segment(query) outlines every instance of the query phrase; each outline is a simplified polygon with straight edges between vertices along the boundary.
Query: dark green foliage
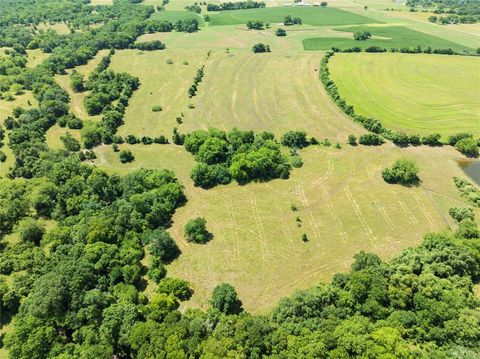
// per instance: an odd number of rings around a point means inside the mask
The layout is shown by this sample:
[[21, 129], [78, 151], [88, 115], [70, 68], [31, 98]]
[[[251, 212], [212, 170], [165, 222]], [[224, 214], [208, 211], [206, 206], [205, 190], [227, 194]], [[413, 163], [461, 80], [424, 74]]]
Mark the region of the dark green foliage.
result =
[[4, 163], [5, 162], [7, 158], [6, 154], [2, 151], [0, 149], [0, 163]]
[[309, 143], [306, 137], [306, 132], [302, 131], [290, 131], [281, 136], [281, 144], [288, 147], [293, 148], [303, 148], [309, 145]]
[[264, 2], [260, 2], [248, 0], [249, 1], [230, 2], [222, 3], [218, 5], [219, 4], [207, 4], [207, 11], [212, 11], [233, 10], [237, 10], [255, 8], [262, 8], [266, 7]]
[[165, 43], [164, 45], [161, 41], [155, 40], [153, 41], [136, 43], [133, 45], [136, 49], [144, 51], [150, 51], [161, 50], [165, 49]]
[[275, 33], [276, 36], [283, 37], [287, 35], [286, 30], [282, 29], [283, 28], [278, 28]]
[[199, 23], [198, 19], [193, 18], [189, 18], [189, 19], [178, 20], [173, 26], [174, 29], [179, 32], [185, 32], [192, 33], [198, 31], [199, 27]]
[[382, 176], [385, 181], [389, 183], [398, 183], [407, 186], [412, 185], [418, 183], [419, 179], [417, 175], [418, 173], [418, 169], [416, 165], [413, 161], [405, 159], [400, 159], [395, 161], [393, 165], [389, 168], [385, 168], [382, 172]]
[[158, 283], [157, 292], [162, 293], [169, 295], [172, 295], [179, 300], [184, 301], [189, 299], [194, 292], [189, 288], [189, 283], [184, 280], [176, 278], [164, 278]]
[[302, 19], [298, 17], [293, 17], [290, 15], [286, 15], [288, 16], [285, 16], [283, 24], [286, 26], [295, 25], [301, 25], [302, 23]]
[[188, 93], [190, 98], [196, 95], [199, 83], [202, 81], [204, 74], [204, 66], [203, 66], [199, 69], [198, 69], [193, 82], [192, 86], [189, 88]]
[[358, 31], [353, 34], [354, 41], [355, 40], [360, 41], [364, 41], [372, 37], [371, 33], [368, 31]]
[[449, 213], [452, 218], [457, 222], [460, 222], [465, 219], [469, 219], [473, 221], [474, 219], [474, 213], [472, 208], [467, 208], [463, 207], [461, 208], [457, 207], [453, 207], [449, 209]]
[[357, 144], [357, 139], [355, 135], [351, 134], [348, 137], [348, 143], [352, 146], [356, 146]]
[[199, 217], [188, 221], [184, 229], [184, 234], [187, 241], [199, 244], [204, 244], [211, 240], [213, 236], [206, 228], [206, 219]]
[[442, 144], [440, 141], [441, 135], [439, 134], [430, 134], [432, 135], [425, 136], [421, 138], [421, 143], [425, 145], [432, 146], [442, 146]]
[[472, 204], [478, 207], [480, 207], [480, 191], [477, 187], [466, 180], [461, 179], [457, 177], [454, 177], [454, 182], [456, 186], [459, 190], [462, 196], [466, 197]]
[[215, 165], [208, 165], [204, 163], [200, 163], [192, 170], [191, 177], [195, 186], [199, 186], [206, 189], [211, 188], [217, 185], [226, 184], [231, 183], [231, 176], [229, 170], [226, 166], [221, 164]]
[[361, 135], [359, 139], [359, 143], [363, 145], [372, 146], [379, 146], [383, 144], [384, 142], [382, 138], [378, 135], [374, 133], [366, 133], [368, 134]]
[[195, 5], [189, 5], [185, 7], [185, 10], [193, 12], [197, 14], [200, 14], [201, 12], [201, 7], [199, 5], [193, 4]]
[[43, 226], [38, 222], [31, 218], [27, 218], [19, 222], [17, 230], [19, 234], [21, 240], [25, 242], [30, 242], [38, 245], [44, 234], [45, 230]]
[[158, 258], [164, 262], [170, 262], [176, 258], [180, 255], [180, 250], [174, 241], [171, 237], [168, 232], [163, 229], [157, 229], [153, 230], [150, 230], [144, 233], [142, 240], [143, 244], [149, 245], [148, 249], [150, 254]]
[[479, 156], [479, 148], [477, 140], [476, 140], [472, 138], [464, 138], [455, 143], [455, 147], [457, 150], [463, 154], [468, 157], [475, 157], [475, 158]]
[[122, 150], [119, 154], [119, 159], [121, 163], [126, 163], [134, 161], [135, 158], [133, 154], [130, 150]]
[[236, 292], [233, 286], [227, 283], [223, 283], [218, 285], [214, 288], [210, 302], [213, 308], [216, 309], [222, 313], [229, 315], [230, 314], [238, 314], [243, 310], [241, 301], [239, 300]]
[[71, 86], [73, 91], [76, 92], [80, 92], [84, 90], [85, 88], [84, 79], [82, 75], [75, 70], [72, 72], [70, 76]]
[[476, 239], [480, 238], [480, 232], [475, 222], [471, 219], [463, 219], [458, 223], [458, 227], [456, 232], [455, 235], [460, 238], [472, 239]]
[[68, 151], [75, 152], [80, 150], [80, 144], [78, 140], [74, 138], [71, 134], [67, 132], [66, 134], [60, 137], [61, 140], [64, 146]]
[[252, 52], [255, 53], [262, 53], [271, 52], [269, 45], [268, 45], [261, 43], [256, 43], [252, 48]]
[[152, 106], [152, 111], [154, 112], [158, 112], [162, 111], [162, 107], [159, 105], [156, 105]]
[[247, 28], [251, 30], [260, 30], [264, 29], [265, 24], [261, 21], [255, 20], [253, 21], [251, 20], [247, 22]]

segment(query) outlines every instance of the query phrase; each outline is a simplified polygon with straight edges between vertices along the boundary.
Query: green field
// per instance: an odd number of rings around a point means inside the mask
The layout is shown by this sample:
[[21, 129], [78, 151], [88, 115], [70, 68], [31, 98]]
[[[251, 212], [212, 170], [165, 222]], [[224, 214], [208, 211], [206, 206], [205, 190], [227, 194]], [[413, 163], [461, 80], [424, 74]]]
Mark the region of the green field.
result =
[[[385, 48], [388, 50], [392, 48], [413, 47], [421, 46], [424, 49], [430, 46], [433, 49], [446, 49], [450, 48], [457, 52], [473, 52], [474, 49], [441, 38], [400, 26], [358, 26], [346, 28], [335, 29], [342, 32], [347, 32], [349, 36], [347, 37], [342, 34], [343, 37], [326, 37], [308, 38], [303, 41], [304, 49], [309, 51], [326, 50], [335, 47], [342, 49], [354, 47], [359, 47], [363, 49], [372, 46], [377, 46]], [[359, 31], [369, 31], [373, 37], [365, 41], [357, 41], [353, 39], [353, 33]]]
[[336, 25], [357, 24], [377, 23], [378, 21], [369, 18], [336, 8], [322, 8], [312, 7], [308, 8], [290, 7], [277, 7], [273, 8], [268, 8], [240, 10], [222, 11], [217, 15], [210, 15], [210, 25], [228, 25], [245, 24], [251, 20], [256, 20], [271, 23], [283, 23], [285, 16], [290, 15], [293, 17], [300, 17], [304, 24], [320, 26], [324, 26], [328, 25], [332, 26]]
[[360, 54], [336, 54], [330, 61], [331, 77], [338, 87], [340, 93], [349, 104], [353, 105], [357, 113], [378, 119], [389, 128], [406, 132], [423, 134], [437, 132], [445, 136], [460, 132], [467, 132], [480, 135], [480, 58], [474, 57], [435, 55], [413, 55], [393, 53], [373, 54], [362, 53]]
[[201, 26], [203, 23], [202, 17], [192, 12], [188, 11], [158, 11], [151, 16], [151, 19], [168, 21], [172, 23], [175, 23], [180, 20], [191, 19], [197, 19], [199, 22]]

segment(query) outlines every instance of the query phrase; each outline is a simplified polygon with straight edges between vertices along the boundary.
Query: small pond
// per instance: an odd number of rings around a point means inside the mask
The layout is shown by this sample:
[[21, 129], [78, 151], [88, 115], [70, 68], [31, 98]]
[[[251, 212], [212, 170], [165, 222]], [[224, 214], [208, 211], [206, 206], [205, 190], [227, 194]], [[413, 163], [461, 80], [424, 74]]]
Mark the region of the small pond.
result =
[[463, 171], [476, 182], [476, 184], [480, 185], [480, 160], [458, 160], [457, 162]]

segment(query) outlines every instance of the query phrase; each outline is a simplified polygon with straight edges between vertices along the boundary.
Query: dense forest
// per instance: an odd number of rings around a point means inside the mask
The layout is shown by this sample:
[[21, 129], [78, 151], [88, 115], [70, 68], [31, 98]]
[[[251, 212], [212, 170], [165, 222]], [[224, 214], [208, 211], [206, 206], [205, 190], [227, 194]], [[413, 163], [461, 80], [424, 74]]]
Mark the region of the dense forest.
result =
[[[85, 163], [85, 152], [79, 152], [81, 146], [90, 149], [99, 144], [122, 143], [117, 133], [130, 97], [139, 85], [139, 79], [127, 73], [117, 73], [109, 69], [110, 57], [118, 50], [137, 47], [136, 40], [141, 34], [157, 31], [196, 31], [199, 22], [171, 23], [156, 22], [149, 18], [155, 8], [123, 0], [114, 0], [113, 6], [91, 6], [86, 1], [2, 0], [0, 4], [0, 46], [8, 48], [6, 55], [0, 58], [0, 99], [8, 101], [25, 91], [31, 92], [38, 103], [27, 108], [16, 108], [0, 130], [0, 138], [13, 150], [14, 162], [7, 178], [0, 179], [0, 327], [13, 323], [13, 329], [0, 339], [0, 345], [8, 349], [11, 358], [279, 358], [443, 358], [480, 356], [480, 298], [473, 293], [480, 277], [480, 235], [469, 211], [454, 209], [451, 216], [459, 223], [455, 231], [427, 235], [418, 247], [405, 250], [387, 263], [374, 254], [361, 252], [355, 256], [350, 272], [335, 275], [331, 282], [298, 292], [282, 301], [267, 315], [252, 315], [244, 311], [234, 288], [225, 282], [213, 290], [208, 310], [179, 311], [179, 305], [193, 294], [186, 281], [168, 276], [166, 265], [182, 254], [168, 232], [174, 212], [187, 201], [182, 185], [171, 171], [141, 169], [122, 176], [111, 174]], [[252, 181], [288, 177], [292, 166], [279, 147], [302, 148], [312, 143], [303, 132], [286, 133], [278, 143], [269, 132], [211, 130], [194, 132], [184, 137], [176, 133], [173, 140], [194, 155], [198, 164], [191, 174], [195, 184], [206, 188], [236, 180], [242, 184]], [[86, 80], [72, 71], [71, 86], [76, 91], [90, 90], [83, 103], [89, 114], [100, 114], [101, 120], [94, 125], [85, 125], [69, 111], [69, 94], [55, 82], [52, 77], [91, 60], [101, 49], [110, 51]], [[55, 124], [82, 130], [82, 144], [67, 134], [62, 140], [67, 149], [55, 151], [46, 145], [45, 133]], [[38, 49], [49, 54], [45, 61], [33, 68], [26, 68], [27, 50]], [[67, 23], [70, 34], [61, 35], [51, 30], [38, 30], [40, 23]], [[467, 183], [457, 180], [460, 191], [478, 206], [478, 193]], [[360, 143], [370, 145], [384, 143], [376, 133], [362, 136]], [[145, 290], [147, 278], [158, 284], [156, 292], [147, 297]], [[374, 132], [383, 133], [379, 123], [366, 119], [364, 124]], [[263, 7], [262, 3], [244, 2], [238, 8]], [[163, 45], [151, 42], [144, 50], [161, 50]], [[19, 236], [17, 241], [10, 241], [12, 232]], [[233, 9], [237, 7], [225, 2], [222, 7]], [[164, 136], [155, 142], [166, 143]]]

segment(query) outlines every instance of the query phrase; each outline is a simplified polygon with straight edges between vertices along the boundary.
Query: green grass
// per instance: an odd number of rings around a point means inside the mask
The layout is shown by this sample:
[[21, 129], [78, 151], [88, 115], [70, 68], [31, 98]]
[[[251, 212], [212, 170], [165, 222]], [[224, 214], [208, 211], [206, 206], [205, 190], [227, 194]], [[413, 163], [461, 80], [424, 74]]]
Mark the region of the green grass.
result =
[[479, 136], [480, 132], [480, 61], [479, 57], [389, 53], [377, 54], [360, 53], [362, 54], [336, 54], [330, 61], [331, 77], [338, 87], [340, 95], [345, 98], [347, 103], [353, 105], [357, 113], [379, 119], [386, 127], [407, 132], [424, 134], [437, 132], [445, 136], [460, 132], [469, 132]]
[[175, 24], [176, 22], [180, 20], [191, 19], [196, 19], [199, 21], [200, 25], [203, 25], [203, 21], [202, 17], [192, 12], [188, 11], [161, 11], [154, 13], [151, 17], [151, 19], [168, 21]]
[[[344, 144], [342, 149], [313, 147], [300, 151], [305, 166], [293, 170], [290, 179], [240, 186], [234, 183], [209, 190], [195, 188], [188, 175], [195, 164], [193, 157], [180, 146], [170, 145], [120, 145], [121, 149], [129, 148], [137, 158], [134, 162], [122, 165], [110, 146], [97, 147], [95, 164], [111, 172], [127, 173], [138, 168], [166, 168], [174, 171], [185, 187], [188, 203], [176, 212], [170, 232], [182, 250], [181, 256], [168, 267], [168, 275], [189, 280], [195, 292], [187, 307], [206, 307], [212, 288], [220, 282], [229, 282], [235, 286], [248, 311], [263, 312], [269, 309], [282, 297], [291, 294], [296, 288], [305, 288], [329, 279], [335, 273], [347, 270], [355, 253], [361, 250], [371, 251], [387, 259], [403, 248], [417, 244], [425, 233], [442, 230], [452, 223], [448, 215], [448, 207], [469, 205], [459, 195], [451, 178], [463, 174], [455, 161], [457, 154], [452, 148], [412, 148], [400, 149], [388, 144], [379, 148], [353, 147]], [[421, 187], [411, 188], [386, 184], [381, 177], [381, 170], [400, 157], [414, 158], [420, 168]], [[208, 229], [214, 234], [214, 239], [206, 245], [196, 245], [186, 242], [183, 236], [183, 227], [188, 220], [198, 216], [206, 217]], [[303, 243], [300, 236], [307, 234], [309, 242]], [[292, 213], [291, 204], [295, 204], [299, 210]], [[301, 218], [301, 227], [297, 227], [296, 216]]]
[[[345, 37], [345, 34], [340, 34], [344, 37], [324, 37], [308, 38], [303, 41], [304, 49], [310, 51], [331, 49], [333, 46], [342, 49], [354, 47], [359, 47], [363, 49], [370, 46], [379, 46], [387, 49], [394, 48], [400, 49], [402, 47], [415, 47], [420, 46], [424, 49], [429, 46], [433, 49], [444, 49], [451, 48], [455, 51], [460, 52], [472, 52], [474, 49], [437, 37], [400, 26], [359, 26], [353, 27], [338, 29], [336, 30], [349, 33], [349, 37]], [[374, 37], [365, 41], [357, 41], [353, 39], [353, 33], [357, 31], [369, 31]]]
[[375, 23], [379, 22], [370, 18], [335, 8], [322, 8], [312, 7], [308, 8], [290, 7], [271, 7], [273, 8], [251, 9], [241, 10], [223, 11], [215, 15], [210, 15], [210, 25], [228, 25], [245, 24], [250, 20], [256, 20], [271, 23], [283, 23], [285, 16], [290, 15], [293, 17], [300, 17], [304, 24], [320, 26], [333, 25], [360, 24]]

